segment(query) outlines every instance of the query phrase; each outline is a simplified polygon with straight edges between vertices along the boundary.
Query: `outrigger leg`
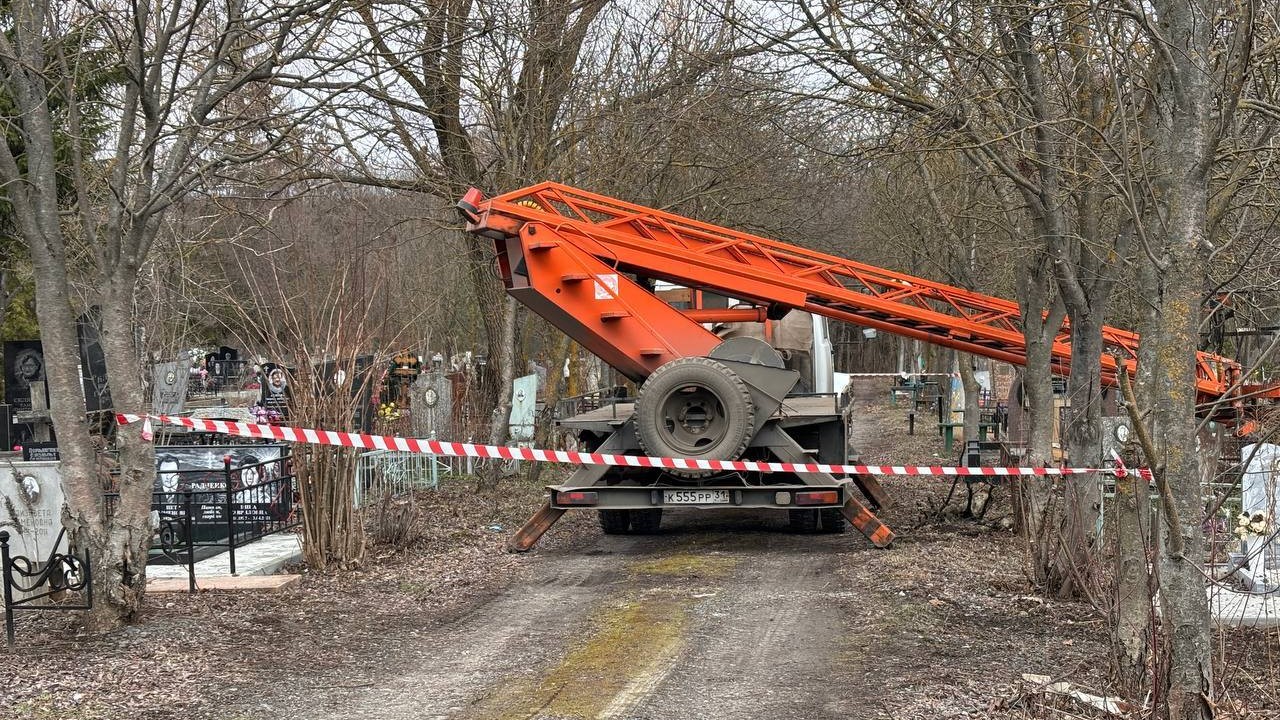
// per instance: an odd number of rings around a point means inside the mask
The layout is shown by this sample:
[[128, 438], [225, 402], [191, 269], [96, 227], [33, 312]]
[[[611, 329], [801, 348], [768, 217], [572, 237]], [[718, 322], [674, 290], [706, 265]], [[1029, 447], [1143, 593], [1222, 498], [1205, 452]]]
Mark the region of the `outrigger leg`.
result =
[[[507, 544], [508, 552], [525, 552], [531, 549], [538, 541], [566, 512], [566, 508], [553, 508], [549, 498], [512, 537]], [[592, 485], [607, 474], [611, 468], [603, 465], [585, 465], [578, 468], [569, 479], [570, 484], [583, 487]], [[623, 442], [620, 430], [612, 433], [594, 452], [603, 453], [624, 453], [626, 446]]]
[[547, 499], [539, 509], [512, 537], [508, 542], [507, 547], [509, 552], [524, 552], [530, 550], [547, 530], [548, 530], [562, 517], [566, 510], [562, 508], [553, 508]]
[[841, 513], [848, 519], [851, 524], [870, 540], [872, 544], [879, 548], [886, 548], [892, 543], [895, 537], [894, 533], [863, 505], [850, 495], [841, 509]]

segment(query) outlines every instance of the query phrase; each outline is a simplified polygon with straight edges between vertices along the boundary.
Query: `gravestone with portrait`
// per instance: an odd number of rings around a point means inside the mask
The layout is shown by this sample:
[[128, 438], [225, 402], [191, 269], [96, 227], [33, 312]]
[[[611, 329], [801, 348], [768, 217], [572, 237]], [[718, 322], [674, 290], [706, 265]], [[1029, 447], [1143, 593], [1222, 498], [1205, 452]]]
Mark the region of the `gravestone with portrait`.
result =
[[[22, 462], [0, 464], [0, 529], [9, 531], [10, 556], [21, 556], [40, 563], [53, 552], [60, 533], [64, 499], [57, 462]], [[66, 552], [67, 544], [64, 537], [58, 552]], [[22, 599], [26, 595], [19, 593], [15, 599]]]
[[240, 360], [238, 349], [222, 345], [216, 353], [211, 353], [206, 356], [206, 369], [214, 376], [224, 378], [235, 376], [239, 371]]
[[45, 363], [41, 343], [37, 340], [5, 341], [4, 346], [5, 402], [12, 407], [14, 425], [10, 428], [14, 437], [10, 439], [18, 446], [33, 442], [51, 442], [55, 440], [50, 416], [48, 410], [48, 389], [45, 374]]
[[511, 408], [509, 419], [509, 433], [512, 440], [518, 443], [530, 442], [534, 439], [535, 421], [537, 403], [538, 375], [534, 373], [517, 378], [513, 381]]
[[260, 369], [260, 395], [259, 404], [267, 412], [277, 413], [281, 419], [288, 417], [289, 373], [288, 369], [281, 365], [274, 363], [263, 363]]
[[41, 342], [37, 340], [24, 340], [22, 341], [5, 341], [3, 350], [5, 374], [5, 403], [11, 406], [16, 413], [33, 411], [32, 399], [33, 387], [38, 391], [43, 391], [46, 398], [44, 360]]
[[[193, 537], [197, 542], [225, 542], [227, 535], [227, 489], [232, 490], [231, 505], [237, 533], [251, 532], [263, 525], [282, 522], [293, 512], [293, 485], [290, 479], [285, 446], [278, 444], [195, 446], [190, 445], [162, 446], [156, 448], [156, 474], [152, 509], [162, 517], [182, 517], [186, 491], [191, 490], [195, 517]], [[228, 477], [226, 461], [230, 458], [230, 472]]]
[[1280, 541], [1277, 536], [1280, 513], [1280, 445], [1268, 443], [1246, 445], [1241, 448], [1241, 462], [1244, 466], [1241, 495], [1241, 515], [1246, 522], [1233, 522], [1241, 541], [1241, 551], [1248, 563], [1239, 571], [1247, 587], [1253, 592], [1272, 593], [1280, 589]]
[[152, 411], [158, 414], [177, 414], [183, 412], [189, 376], [186, 359], [157, 363], [152, 367]]

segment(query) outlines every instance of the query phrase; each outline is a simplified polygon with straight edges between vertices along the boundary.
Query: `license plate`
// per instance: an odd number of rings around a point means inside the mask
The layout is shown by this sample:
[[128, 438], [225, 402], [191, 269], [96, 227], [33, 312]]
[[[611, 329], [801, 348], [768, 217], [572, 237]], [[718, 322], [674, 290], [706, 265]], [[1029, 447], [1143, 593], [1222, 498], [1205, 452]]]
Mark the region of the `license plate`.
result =
[[729, 491], [725, 490], [664, 490], [663, 500], [665, 504], [726, 504], [730, 503]]

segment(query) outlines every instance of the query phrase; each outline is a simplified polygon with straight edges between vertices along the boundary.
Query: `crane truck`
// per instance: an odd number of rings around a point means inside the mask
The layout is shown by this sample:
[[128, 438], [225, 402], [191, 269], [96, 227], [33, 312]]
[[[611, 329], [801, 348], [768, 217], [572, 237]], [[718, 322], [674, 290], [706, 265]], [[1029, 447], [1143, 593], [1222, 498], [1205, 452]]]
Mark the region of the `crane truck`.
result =
[[[780, 327], [793, 312], [844, 321], [1014, 364], [1026, 363], [1017, 303], [703, 222], [553, 182], [546, 182], [490, 198], [472, 187], [456, 205], [470, 233], [494, 244], [497, 269], [508, 293], [637, 385], [635, 399], [558, 420], [589, 452], [709, 460], [744, 460], [836, 464], [846, 463], [846, 426], [836, 395], [809, 366], [790, 362], [758, 332], [726, 337], [713, 331], [714, 325], [749, 323]], [[890, 501], [874, 476], [840, 476], [822, 472], [766, 473], [582, 465], [562, 484], [549, 487], [547, 501], [510, 540], [511, 550], [526, 551], [569, 509], [595, 509], [604, 533], [656, 533], [665, 508], [771, 508], [785, 511], [796, 530], [843, 532], [846, 520], [878, 548], [891, 545], [895, 533], [873, 513]], [[1243, 412], [1245, 405], [1277, 397], [1277, 388], [1244, 385], [1240, 366], [1229, 358], [1201, 352], [1196, 361], [1196, 391], [1201, 403], [1228, 398], [1218, 412]], [[1108, 326], [1104, 331], [1103, 382], [1109, 384], [1136, 364], [1138, 335]], [[1063, 327], [1052, 345], [1054, 373], [1070, 374], [1070, 329]], [[658, 282], [691, 289], [693, 302], [673, 304], [663, 297]], [[740, 304], [701, 301], [734, 297]]]

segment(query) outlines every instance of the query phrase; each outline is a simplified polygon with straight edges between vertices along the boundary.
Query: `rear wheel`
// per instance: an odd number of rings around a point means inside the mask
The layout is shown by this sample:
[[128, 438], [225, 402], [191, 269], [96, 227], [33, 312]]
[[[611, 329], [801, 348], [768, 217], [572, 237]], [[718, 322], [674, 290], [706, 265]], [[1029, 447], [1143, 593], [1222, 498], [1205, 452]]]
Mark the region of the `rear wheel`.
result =
[[660, 527], [662, 515], [662, 508], [652, 508], [654, 509], [636, 510], [631, 511], [631, 532], [638, 534], [654, 534], [658, 532]]
[[[675, 360], [660, 367], [642, 384], [636, 401], [634, 415], [637, 436], [644, 450], [653, 456], [701, 459], [737, 460], [749, 444], [754, 434], [754, 409], [749, 389], [735, 372], [724, 364], [706, 357], [687, 357]], [[705, 476], [716, 472], [671, 469], [673, 475], [692, 478]]]
[[599, 522], [602, 529], [605, 534], [625, 534], [631, 524], [631, 511], [627, 510], [598, 510], [598, 516]]
[[847, 528], [847, 522], [839, 507], [832, 508], [824, 508], [819, 511], [823, 533], [844, 533]]
[[811, 510], [789, 510], [788, 514], [789, 526], [792, 532], [801, 533], [813, 533], [818, 530], [819, 522], [819, 511], [815, 509]]

